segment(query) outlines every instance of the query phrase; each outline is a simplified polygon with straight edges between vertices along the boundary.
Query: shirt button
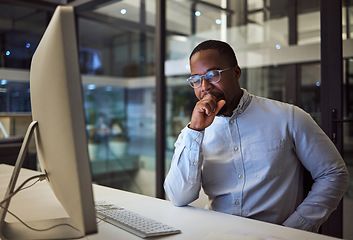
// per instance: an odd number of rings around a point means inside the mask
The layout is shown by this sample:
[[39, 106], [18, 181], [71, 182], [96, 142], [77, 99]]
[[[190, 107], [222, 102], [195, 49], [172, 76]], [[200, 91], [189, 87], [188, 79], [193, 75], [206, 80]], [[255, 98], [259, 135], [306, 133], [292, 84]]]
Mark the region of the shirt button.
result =
[[240, 149], [237, 147], [235, 147], [234, 150], [237, 151]]
[[239, 173], [238, 178], [242, 178], [243, 176], [244, 175], [240, 174]]
[[193, 165], [196, 166], [197, 164], [196, 160], [195, 162], [194, 160]]
[[198, 142], [201, 140], [198, 138], [196, 138], [195, 141]]
[[230, 120], [230, 124], [233, 124], [234, 122], [234, 120]]
[[238, 206], [239, 206], [240, 202], [239, 204], [239, 201], [235, 201], [235, 205]]

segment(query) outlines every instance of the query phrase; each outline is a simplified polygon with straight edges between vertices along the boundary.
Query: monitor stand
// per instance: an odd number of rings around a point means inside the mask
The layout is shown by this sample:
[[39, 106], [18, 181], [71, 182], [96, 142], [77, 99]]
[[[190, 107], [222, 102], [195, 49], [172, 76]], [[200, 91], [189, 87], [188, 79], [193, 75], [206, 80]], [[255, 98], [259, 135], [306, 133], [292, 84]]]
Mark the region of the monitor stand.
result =
[[[48, 229], [50, 230], [40, 231], [28, 228], [23, 223], [19, 222], [13, 222], [9, 223], [5, 221], [5, 217], [10, 204], [11, 198], [9, 198], [0, 208], [0, 239], [7, 240], [14, 239], [18, 240], [27, 239], [67, 239], [80, 238], [84, 235], [78, 230], [73, 227], [74, 225], [70, 218], [61, 218], [45, 220], [35, 221], [26, 221], [26, 224], [36, 229]], [[8, 198], [13, 192], [15, 188], [17, 180], [27, 152], [30, 141], [34, 131], [38, 125], [38, 121], [32, 121], [28, 128], [26, 133], [13, 171], [4, 199]], [[51, 228], [51, 227], [59, 225], [61, 226]]]

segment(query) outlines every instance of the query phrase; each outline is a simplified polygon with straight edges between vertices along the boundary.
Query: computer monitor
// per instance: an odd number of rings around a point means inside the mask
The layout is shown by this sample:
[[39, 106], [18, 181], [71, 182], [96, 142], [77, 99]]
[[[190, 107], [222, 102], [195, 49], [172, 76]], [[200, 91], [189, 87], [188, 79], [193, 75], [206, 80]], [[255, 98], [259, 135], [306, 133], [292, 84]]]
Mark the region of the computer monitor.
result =
[[84, 114], [82, 88], [78, 60], [78, 52], [74, 9], [70, 6], [59, 6], [55, 11], [51, 20], [34, 54], [31, 65], [30, 76], [31, 103], [33, 120], [25, 137], [5, 198], [13, 192], [22, 163], [23, 153], [28, 146], [29, 139], [34, 131], [37, 152], [41, 170], [45, 174], [48, 183], [69, 216], [65, 219], [51, 219], [34, 223], [37, 228], [45, 228], [49, 226], [56, 226], [62, 223], [68, 223], [68, 225], [63, 225], [47, 231], [34, 231], [26, 227], [19, 222], [9, 223], [5, 221], [5, 215], [10, 201], [3, 205], [0, 221], [0, 239], [71, 239], [97, 232], [97, 227], [93, 196], [91, 170], [88, 153]]

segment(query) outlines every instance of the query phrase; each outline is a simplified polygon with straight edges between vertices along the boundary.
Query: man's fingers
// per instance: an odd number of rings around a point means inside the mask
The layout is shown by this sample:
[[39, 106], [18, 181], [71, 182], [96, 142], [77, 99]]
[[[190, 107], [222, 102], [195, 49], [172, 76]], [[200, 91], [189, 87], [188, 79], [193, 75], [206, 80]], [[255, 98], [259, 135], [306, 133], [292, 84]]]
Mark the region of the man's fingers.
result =
[[217, 114], [224, 105], [225, 104], [225, 100], [220, 100], [219, 102], [214, 105], [209, 102], [204, 103], [204, 105], [203, 106], [199, 108], [198, 112], [200, 113], [204, 113], [208, 116], [211, 116], [212, 114], [217, 115]]
[[220, 100], [219, 102], [199, 101], [195, 107], [195, 108], [192, 115], [191, 120], [189, 127], [192, 129], [199, 131], [203, 130], [209, 126], [213, 122], [214, 118], [218, 113], [225, 103], [225, 100]]
[[206, 101], [202, 103], [198, 110], [199, 113], [204, 113], [209, 116], [216, 110], [216, 104], [215, 104], [211, 102], [206, 102]]
[[217, 104], [217, 106], [215, 110], [215, 115], [219, 114], [218, 113], [225, 104], [226, 103], [225, 100], [220, 100]]

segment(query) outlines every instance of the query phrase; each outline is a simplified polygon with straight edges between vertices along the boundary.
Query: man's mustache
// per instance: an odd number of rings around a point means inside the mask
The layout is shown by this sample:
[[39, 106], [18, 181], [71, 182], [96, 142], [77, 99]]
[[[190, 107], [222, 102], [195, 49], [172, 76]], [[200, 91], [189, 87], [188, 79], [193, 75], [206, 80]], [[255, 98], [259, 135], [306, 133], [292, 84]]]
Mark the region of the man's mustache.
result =
[[225, 100], [225, 97], [223, 93], [221, 92], [215, 92], [211, 91], [209, 92], [208, 92], [205, 94], [204, 95], [202, 98], [203, 98], [209, 94], [214, 95], [212, 96], [216, 97], [217, 102], [221, 100]]

